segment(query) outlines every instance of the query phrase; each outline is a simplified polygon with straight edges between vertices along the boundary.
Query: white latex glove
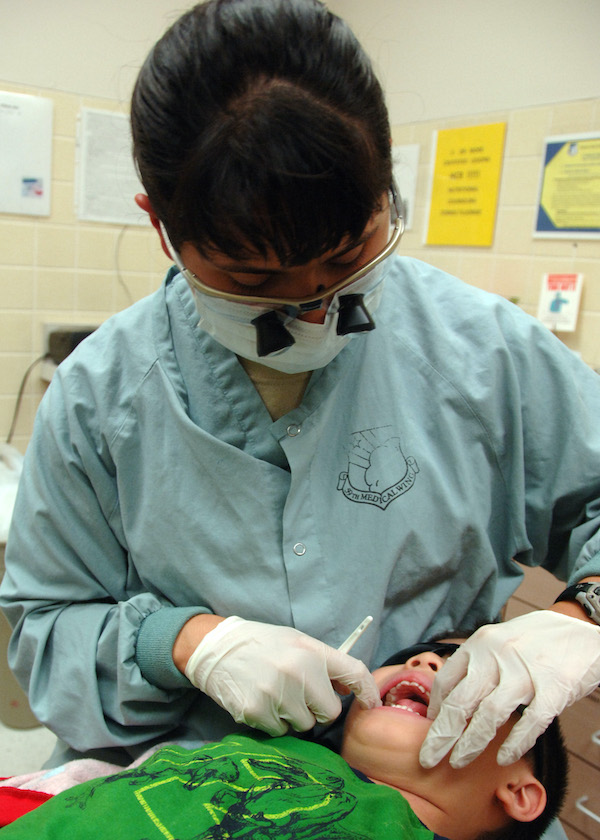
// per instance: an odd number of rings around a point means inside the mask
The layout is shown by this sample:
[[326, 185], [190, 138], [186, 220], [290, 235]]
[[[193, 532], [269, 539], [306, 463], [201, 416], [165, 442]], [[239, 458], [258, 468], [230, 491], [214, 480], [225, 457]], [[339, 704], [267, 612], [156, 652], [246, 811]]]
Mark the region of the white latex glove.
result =
[[236, 722], [244, 723], [273, 735], [283, 735], [290, 725], [297, 731], [305, 731], [313, 727], [315, 722], [326, 723], [337, 718], [341, 710], [341, 702], [331, 684], [332, 679], [347, 686], [354, 692], [361, 707], [370, 708], [381, 705], [380, 694], [373, 677], [363, 663], [293, 628], [254, 622], [233, 616], [226, 619], [206, 635], [190, 657], [184, 673], [192, 683], [230, 713]]
[[428, 710], [428, 718], [435, 718], [421, 749], [420, 762], [425, 768], [434, 767], [454, 746], [449, 763], [456, 768], [464, 767], [479, 755], [493, 738], [497, 730], [520, 705], [528, 706], [498, 751], [497, 761], [501, 766], [513, 763], [533, 746], [538, 737], [564, 708], [592, 692], [600, 682], [600, 626], [549, 610], [541, 610], [495, 625], [487, 625], [476, 632], [454, 653], [436, 677]]

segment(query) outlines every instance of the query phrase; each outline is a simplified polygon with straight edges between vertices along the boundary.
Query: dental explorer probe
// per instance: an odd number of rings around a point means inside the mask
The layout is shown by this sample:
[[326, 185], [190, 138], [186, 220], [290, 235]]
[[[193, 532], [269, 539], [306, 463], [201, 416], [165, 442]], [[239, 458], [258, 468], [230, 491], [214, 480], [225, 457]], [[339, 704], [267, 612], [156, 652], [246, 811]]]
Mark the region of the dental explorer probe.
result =
[[343, 653], [348, 653], [373, 620], [373, 616], [368, 615], [356, 628], [339, 647], [338, 650]]

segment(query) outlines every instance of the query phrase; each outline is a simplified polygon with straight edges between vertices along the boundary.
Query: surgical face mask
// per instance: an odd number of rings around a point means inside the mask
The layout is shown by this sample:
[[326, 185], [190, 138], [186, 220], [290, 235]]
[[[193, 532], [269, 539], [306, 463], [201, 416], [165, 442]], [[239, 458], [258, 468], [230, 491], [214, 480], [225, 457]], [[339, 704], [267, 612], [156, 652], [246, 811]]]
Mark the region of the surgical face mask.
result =
[[[245, 304], [229, 301], [205, 294], [197, 289], [192, 289], [200, 318], [199, 326], [215, 338], [221, 344], [238, 355], [284, 373], [296, 373], [310, 371], [324, 367], [331, 362], [357, 333], [339, 335], [337, 329], [340, 307], [340, 300], [349, 295], [362, 295], [362, 304], [368, 313], [374, 313], [380, 303], [385, 278], [390, 264], [389, 256], [361, 278], [334, 295], [331, 301], [323, 324], [303, 321], [285, 312], [285, 308], [275, 314], [272, 307]], [[270, 355], [259, 355], [257, 347], [257, 329], [253, 322], [262, 315], [268, 314], [278, 318], [294, 341], [289, 347]]]

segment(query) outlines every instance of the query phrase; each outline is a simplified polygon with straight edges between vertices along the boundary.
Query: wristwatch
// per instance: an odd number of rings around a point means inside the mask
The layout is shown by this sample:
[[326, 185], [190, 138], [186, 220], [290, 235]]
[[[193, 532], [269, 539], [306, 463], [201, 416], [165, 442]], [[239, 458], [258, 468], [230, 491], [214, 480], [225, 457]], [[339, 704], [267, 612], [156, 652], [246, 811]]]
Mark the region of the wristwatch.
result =
[[564, 590], [556, 599], [555, 603], [566, 600], [575, 600], [582, 605], [587, 615], [600, 626], [600, 583], [587, 582], [573, 585]]

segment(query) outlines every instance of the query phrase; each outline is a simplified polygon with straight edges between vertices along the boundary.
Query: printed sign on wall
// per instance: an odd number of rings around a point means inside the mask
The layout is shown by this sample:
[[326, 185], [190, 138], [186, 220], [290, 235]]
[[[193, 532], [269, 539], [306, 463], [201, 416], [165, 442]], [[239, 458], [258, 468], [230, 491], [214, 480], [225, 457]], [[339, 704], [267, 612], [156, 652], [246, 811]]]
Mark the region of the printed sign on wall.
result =
[[553, 331], [566, 332], [574, 332], [576, 328], [583, 280], [583, 274], [544, 274], [538, 308], [538, 318]]
[[456, 129], [441, 130], [437, 133], [428, 230], [426, 243], [430, 245], [492, 246], [503, 154], [506, 123], [496, 123]]
[[6, 213], [42, 216], [50, 216], [53, 103], [50, 99], [23, 94], [0, 92], [0, 212]]
[[537, 217], [534, 236], [549, 238], [600, 238], [600, 134], [580, 134], [578, 135], [550, 137], [546, 141]]
[[403, 206], [405, 226], [405, 230], [411, 230], [413, 226], [419, 159], [419, 145], [413, 144], [409, 145], [396, 145], [392, 147], [393, 175], [400, 194]]
[[148, 216], [137, 207], [134, 200], [135, 194], [144, 191], [134, 166], [131, 150], [131, 138], [129, 118], [124, 114], [89, 108], [82, 108], [78, 122], [78, 138], [76, 168], [76, 202], [78, 218], [83, 220], [128, 225], [145, 225], [149, 223]]

